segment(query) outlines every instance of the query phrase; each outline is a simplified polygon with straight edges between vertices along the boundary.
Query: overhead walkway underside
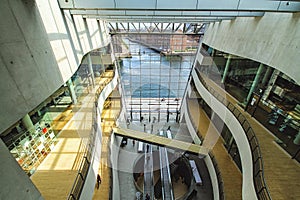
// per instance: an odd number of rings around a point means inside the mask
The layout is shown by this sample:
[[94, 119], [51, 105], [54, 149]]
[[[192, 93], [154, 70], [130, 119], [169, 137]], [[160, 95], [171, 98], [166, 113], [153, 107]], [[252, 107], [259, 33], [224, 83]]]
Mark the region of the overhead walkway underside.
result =
[[202, 155], [206, 156], [208, 154], [209, 150], [205, 147], [190, 143], [177, 140], [173, 139], [166, 138], [161, 136], [150, 134], [134, 130], [122, 128], [113, 128], [113, 131], [115, 135], [121, 136], [140, 141], [153, 144], [160, 146], [167, 147], [173, 149], [178, 149], [190, 153], [198, 155]]

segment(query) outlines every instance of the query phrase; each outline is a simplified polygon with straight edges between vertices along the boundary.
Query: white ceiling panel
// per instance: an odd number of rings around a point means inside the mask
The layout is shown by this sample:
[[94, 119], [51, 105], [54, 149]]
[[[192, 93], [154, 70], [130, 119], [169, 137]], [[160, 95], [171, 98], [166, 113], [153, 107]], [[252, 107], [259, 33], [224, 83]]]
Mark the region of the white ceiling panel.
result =
[[137, 15], [146, 15], [150, 16], [154, 15], [154, 13], [155, 11], [146, 10], [144, 11], [138, 11], [126, 10], [126, 15], [132, 15], [136, 16]]
[[119, 9], [125, 9], [123, 8], [130, 9], [155, 9], [156, 7], [156, 0], [115, 0], [116, 2], [116, 8]]
[[191, 16], [189, 15], [198, 16], [210, 16], [211, 15], [211, 11], [182, 11], [182, 15], [185, 16]]
[[228, 10], [237, 9], [237, 8], [239, 1], [240, 0], [198, 0], [198, 4], [197, 9], [203, 10]]
[[125, 15], [127, 11], [123, 10], [98, 10], [98, 13], [101, 15], [110, 15], [114, 16]]
[[[115, 6], [114, 0], [73, 0], [74, 4], [75, 7], [78, 8], [102, 8], [100, 9], [105, 8], [114, 8]], [[71, 2], [70, 0], [68, 1]], [[62, 1], [64, 0], [60, 0]]]
[[155, 11], [154, 14], [160, 16], [164, 16], [173, 15], [171, 16], [175, 15], [180, 16], [182, 15], [182, 11]]
[[157, 0], [157, 8], [162, 9], [181, 9], [179, 10], [186, 9], [197, 9], [197, 0]]
[[275, 1], [257, 0], [250, 0], [252, 1], [246, 0], [240, 0], [239, 9], [244, 10], [277, 10], [278, 6], [280, 2], [279, 1]]

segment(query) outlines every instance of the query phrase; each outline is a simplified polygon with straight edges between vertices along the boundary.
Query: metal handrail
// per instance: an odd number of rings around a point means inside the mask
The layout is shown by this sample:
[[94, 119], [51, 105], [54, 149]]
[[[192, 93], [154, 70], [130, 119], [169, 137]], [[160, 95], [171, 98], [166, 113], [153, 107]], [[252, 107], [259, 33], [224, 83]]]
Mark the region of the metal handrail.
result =
[[104, 84], [101, 84], [96, 91], [94, 100], [94, 104], [92, 116], [92, 121], [93, 127], [90, 134], [88, 142], [88, 144], [85, 149], [85, 150], [79, 169], [76, 177], [71, 190], [67, 198], [67, 200], [78, 200], [80, 197], [90, 166], [91, 161], [92, 157], [92, 153], [94, 149], [94, 146], [95, 136], [97, 132], [98, 123], [97, 120], [97, 116], [98, 100], [101, 93], [107, 84], [110, 83], [113, 78], [115, 74], [115, 71], [113, 75], [113, 76], [105, 81]]
[[[244, 116], [232, 103], [228, 101], [210, 86], [207, 84], [200, 73], [200, 71], [199, 67], [195, 67], [195, 70], [200, 81], [205, 88], [224, 105], [232, 112], [242, 126], [246, 134], [251, 150], [253, 166], [253, 180], [255, 188], [255, 189], [258, 199], [263, 199], [270, 200], [272, 199], [269, 192], [267, 185], [264, 178], [264, 172], [263, 161], [258, 140], [250, 124]], [[256, 152], [256, 154], [253, 153]]]

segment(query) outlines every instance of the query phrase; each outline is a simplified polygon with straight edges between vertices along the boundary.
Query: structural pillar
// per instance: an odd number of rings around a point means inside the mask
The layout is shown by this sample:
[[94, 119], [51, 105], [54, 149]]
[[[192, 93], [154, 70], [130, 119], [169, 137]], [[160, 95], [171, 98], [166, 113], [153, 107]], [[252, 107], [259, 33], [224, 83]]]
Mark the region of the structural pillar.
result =
[[299, 145], [300, 145], [300, 130], [293, 141], [294, 144]]
[[274, 85], [276, 81], [278, 76], [279, 76], [280, 72], [281, 71], [279, 71], [275, 69], [274, 69], [273, 73], [270, 78], [266, 89], [263, 95], [262, 99], [265, 101], [269, 95], [272, 90]]
[[268, 66], [267, 67], [266, 65], [267, 69], [264, 75], [262, 82], [262, 87], [265, 87], [266, 84], [269, 79], [269, 77], [272, 72], [272, 68]]
[[261, 63], [259, 67], [254, 80], [252, 84], [246, 100], [247, 100], [246, 102], [248, 103], [250, 99], [252, 94], [255, 90], [261, 77], [264, 66], [262, 63]]
[[227, 75], [229, 68], [231, 60], [231, 57], [233, 56], [229, 55], [226, 63], [223, 75], [221, 82], [224, 83], [227, 76]]
[[73, 81], [72, 83], [71, 77], [67, 82], [67, 84], [70, 94], [72, 101], [73, 104], [76, 104], [77, 103], [77, 99], [76, 94], [74, 88]]
[[298, 149], [294, 154], [292, 157], [292, 159], [295, 159], [298, 155], [300, 152], [300, 129], [294, 140], [293, 141], [294, 144], [298, 145]]
[[210, 47], [209, 47], [207, 51], [208, 54], [211, 55], [212, 55], [212, 53], [214, 49]]
[[215, 51], [215, 49], [212, 49], [211, 56], [212, 57], [214, 57]]
[[30, 117], [27, 113], [22, 119], [22, 121], [21, 119], [23, 126], [27, 129], [25, 130], [29, 130], [33, 128], [34, 126]]
[[101, 51], [100, 59], [100, 63], [101, 61], [100, 66], [100, 74], [103, 74], [105, 71], [105, 66], [103, 62], [103, 55]]
[[99, 31], [101, 43], [101, 46], [104, 46], [104, 42], [103, 33], [100, 22], [101, 21], [97, 19], [97, 23]]
[[92, 84], [93, 88], [95, 85], [94, 74], [92, 66], [92, 60], [90, 54], [87, 55], [88, 61], [88, 65], [89, 73], [91, 77]]

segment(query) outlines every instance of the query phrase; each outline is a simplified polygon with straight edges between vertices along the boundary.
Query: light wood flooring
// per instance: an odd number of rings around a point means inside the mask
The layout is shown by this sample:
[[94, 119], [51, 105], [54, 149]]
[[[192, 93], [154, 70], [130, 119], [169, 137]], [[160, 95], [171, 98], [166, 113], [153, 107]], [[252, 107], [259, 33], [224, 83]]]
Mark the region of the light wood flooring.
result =
[[242, 176], [239, 170], [232, 159], [228, 154], [224, 146], [222, 140], [219, 136], [218, 132], [212, 123], [210, 123], [210, 120], [206, 114], [201, 108], [201, 107], [198, 103], [197, 99], [190, 99], [188, 104], [190, 113], [194, 122], [198, 127], [199, 132], [203, 138], [209, 137], [211, 141], [215, 141], [213, 146], [212, 151], [218, 163], [217, 163], [220, 169], [224, 184], [225, 199], [238, 200], [242, 199]]
[[110, 107], [103, 110], [102, 113], [101, 117], [102, 121], [101, 125], [102, 129], [102, 146], [101, 159], [99, 169], [99, 175], [101, 176], [102, 182], [98, 190], [96, 189], [95, 189], [93, 197], [94, 200], [99, 199], [104, 200], [108, 200], [109, 198], [110, 190], [110, 186], [111, 170], [108, 162], [109, 158], [109, 140], [111, 133], [112, 129], [115, 125], [115, 121], [111, 119], [115, 119], [119, 114], [121, 107], [120, 99], [112, 99], [110, 102]]
[[[77, 104], [73, 106], [70, 106], [55, 119], [52, 124], [53, 130], [58, 134], [56, 138], [57, 142], [54, 149], [47, 156], [43, 162], [39, 166], [36, 171], [30, 178], [46, 200], [58, 200], [60, 199], [65, 200], [70, 192], [78, 171], [84, 151], [84, 147], [89, 133], [92, 127], [92, 111], [96, 89], [89, 88], [86, 92], [87, 95], [80, 97]], [[106, 188], [107, 192], [103, 192], [106, 196], [100, 199], [108, 199], [109, 192], [109, 178], [106, 178], [105, 175], [111, 176], [105, 171], [105, 167], [102, 166], [106, 161], [101, 161], [99, 172], [104, 177], [102, 178], [101, 191]], [[111, 72], [106, 72], [104, 76], [96, 78], [96, 88], [108, 82], [113, 73]], [[107, 158], [106, 145], [105, 137], [103, 137], [103, 150], [102, 155], [104, 160]]]

